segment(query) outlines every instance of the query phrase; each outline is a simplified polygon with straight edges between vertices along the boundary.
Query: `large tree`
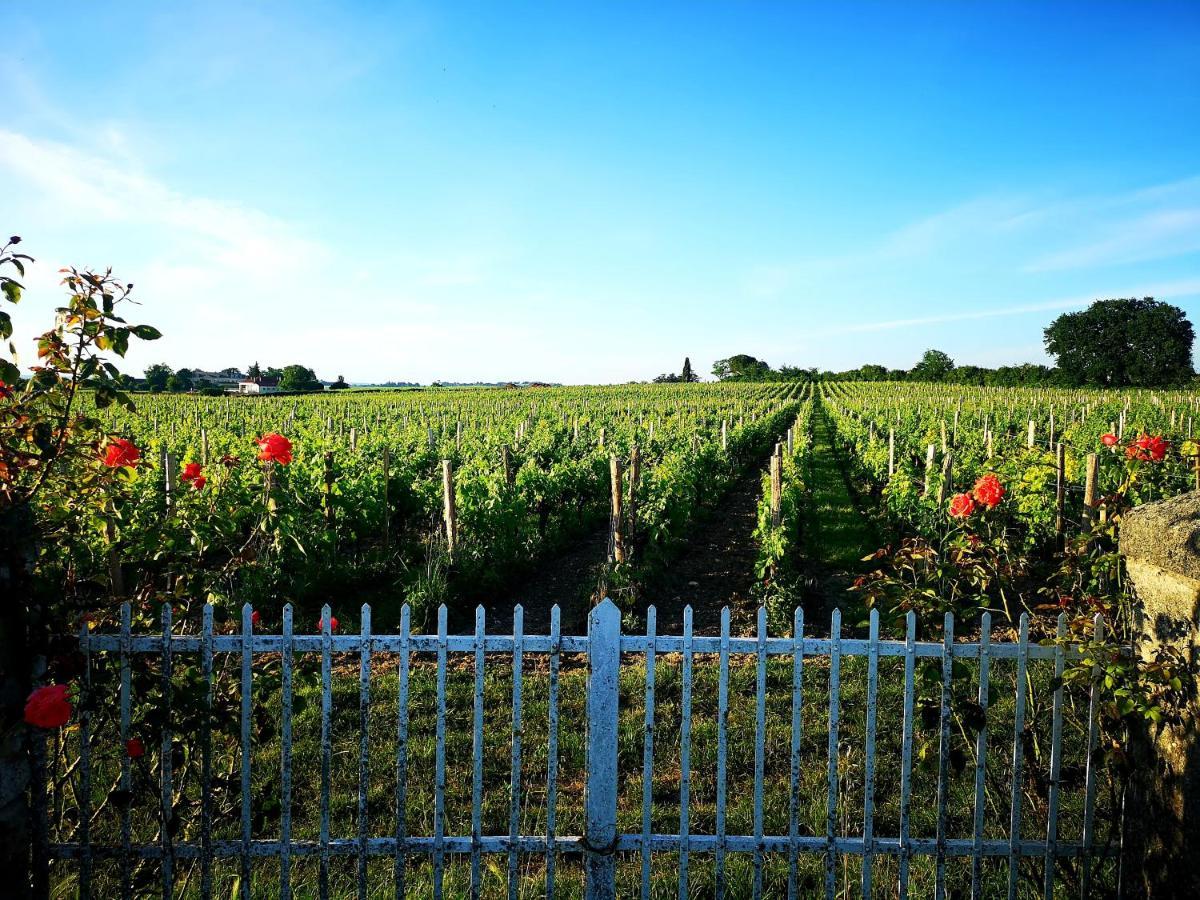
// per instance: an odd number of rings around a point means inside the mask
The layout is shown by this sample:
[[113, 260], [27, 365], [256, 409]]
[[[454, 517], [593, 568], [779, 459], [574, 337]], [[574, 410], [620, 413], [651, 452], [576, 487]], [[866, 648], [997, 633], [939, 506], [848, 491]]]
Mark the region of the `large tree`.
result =
[[153, 364], [145, 369], [145, 380], [147, 389], [154, 391], [162, 391], [166, 389], [168, 380], [172, 377], [173, 371], [171, 367], [164, 363]]
[[1192, 377], [1193, 326], [1180, 308], [1147, 297], [1100, 300], [1085, 310], [1061, 315], [1045, 329], [1045, 345], [1048, 353], [1054, 357], [1065, 380], [1072, 384], [1111, 387], [1138, 386], [1153, 387], [1180, 384]]
[[725, 359], [717, 360], [713, 366], [713, 374], [721, 380], [765, 380], [771, 373], [770, 367], [767, 363], [747, 354], [738, 354]]
[[310, 391], [321, 390], [322, 386], [311, 369], [294, 363], [284, 368], [280, 377], [279, 388], [286, 391]]
[[680, 376], [680, 381], [687, 383], [694, 383], [700, 380], [699, 376], [694, 373], [689, 357], [685, 357], [683, 367]]
[[923, 381], [944, 381], [955, 368], [955, 363], [949, 355], [942, 351], [934, 349], [928, 349], [911, 371], [911, 376], [914, 380]]

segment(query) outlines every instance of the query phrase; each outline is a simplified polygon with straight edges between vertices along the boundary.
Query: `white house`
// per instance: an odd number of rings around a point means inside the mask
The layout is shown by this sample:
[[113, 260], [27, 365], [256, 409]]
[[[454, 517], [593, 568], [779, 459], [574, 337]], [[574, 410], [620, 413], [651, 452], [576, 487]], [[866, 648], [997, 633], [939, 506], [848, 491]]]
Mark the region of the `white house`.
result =
[[279, 391], [279, 378], [272, 376], [259, 376], [242, 379], [237, 386], [237, 392], [241, 394], [271, 394]]

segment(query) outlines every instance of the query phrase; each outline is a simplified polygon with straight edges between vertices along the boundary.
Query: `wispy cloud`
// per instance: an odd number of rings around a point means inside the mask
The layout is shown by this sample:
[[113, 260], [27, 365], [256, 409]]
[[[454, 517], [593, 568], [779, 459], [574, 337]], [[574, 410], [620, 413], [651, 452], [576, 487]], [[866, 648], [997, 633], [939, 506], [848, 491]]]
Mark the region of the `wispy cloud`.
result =
[[[1101, 297], [1091, 296], [1080, 296], [1036, 303], [925, 316], [865, 322], [851, 323], [811, 332], [812, 336], [818, 337], [870, 332], [878, 332], [959, 322], [1011, 317], [1027, 314], [1083, 308]], [[1145, 284], [1117, 292], [1121, 296], [1153, 296], [1159, 299], [1175, 299], [1200, 296], [1200, 278]]]
[[1056, 271], [1113, 266], [1180, 257], [1200, 251], [1200, 175], [1129, 191], [1100, 195], [1048, 196], [1044, 193], [992, 193], [969, 199], [877, 235], [864, 235], [858, 247], [814, 257], [763, 262], [748, 270], [742, 285], [751, 297], [785, 296], [836, 276], [854, 279], [867, 271], [876, 277], [890, 272], [899, 281], [921, 271], [943, 281], [952, 272], [993, 272], [1031, 275]]
[[1039, 257], [1026, 267], [1026, 271], [1037, 272], [1126, 264], [1149, 260], [1180, 256], [1200, 251], [1200, 205], [1152, 212], [1102, 227], [1090, 242]]

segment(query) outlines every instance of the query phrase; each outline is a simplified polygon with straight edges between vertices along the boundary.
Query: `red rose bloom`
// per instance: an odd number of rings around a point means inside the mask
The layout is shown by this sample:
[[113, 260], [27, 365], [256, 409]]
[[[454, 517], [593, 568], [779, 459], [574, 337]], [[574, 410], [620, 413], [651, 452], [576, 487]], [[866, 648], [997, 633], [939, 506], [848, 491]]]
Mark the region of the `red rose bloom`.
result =
[[35, 689], [28, 697], [24, 712], [25, 723], [44, 729], [54, 729], [62, 726], [71, 718], [73, 708], [69, 698], [70, 685], [56, 684]]
[[0, 398], [6, 399], [12, 399], [14, 395], [12, 388], [7, 383], [0, 379]]
[[142, 741], [138, 738], [132, 738], [126, 741], [126, 755], [132, 759], [137, 759], [143, 757], [145, 753], [145, 749]]
[[256, 610], [253, 610], [251, 617], [251, 623], [253, 627], [257, 627], [260, 623], [261, 619], [260, 613]]
[[202, 489], [205, 485], [207, 481], [206, 477], [201, 475], [196, 477], [192, 482], [193, 486], [196, 490]]
[[104, 464], [111, 468], [136, 466], [140, 459], [140, 451], [133, 443], [123, 438], [111, 438], [107, 445], [103, 459]]
[[967, 518], [975, 509], [975, 502], [970, 493], [959, 493], [953, 497], [950, 503], [949, 510], [950, 515], [956, 518]]
[[1100, 439], [1103, 445], [1110, 448], [1115, 446], [1120, 441], [1116, 434], [1108, 433], [1103, 435]]
[[181, 480], [185, 482], [189, 482], [201, 476], [202, 468], [201, 463], [189, 462], [184, 465], [183, 470], [180, 476]]
[[1152, 436], [1143, 434], [1132, 444], [1126, 450], [1127, 457], [1143, 461], [1160, 461], [1164, 459], [1166, 452], [1170, 445], [1160, 436]]
[[1005, 494], [1005, 489], [994, 473], [988, 473], [978, 479], [974, 486], [973, 493], [973, 499], [988, 509], [992, 509], [999, 504]]
[[[331, 616], [329, 621], [331, 632], [337, 631], [339, 625], [339, 621], [336, 616]], [[323, 631], [324, 620], [320, 617], [317, 623], [317, 631], [319, 632]]]
[[288, 465], [292, 460], [292, 444], [287, 438], [276, 433], [268, 433], [257, 439], [257, 443], [260, 449], [258, 459], [265, 462], [275, 462], [281, 465]]

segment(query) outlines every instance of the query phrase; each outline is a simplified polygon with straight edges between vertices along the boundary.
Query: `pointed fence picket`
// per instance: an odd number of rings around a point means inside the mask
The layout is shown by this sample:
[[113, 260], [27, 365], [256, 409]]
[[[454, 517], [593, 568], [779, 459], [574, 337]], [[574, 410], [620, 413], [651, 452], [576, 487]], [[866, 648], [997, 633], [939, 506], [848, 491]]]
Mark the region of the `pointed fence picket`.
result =
[[[582, 858], [587, 898], [615, 898], [618, 856], [640, 857], [641, 896], [649, 898], [655, 854], [673, 854], [680, 898], [689, 897], [691, 856], [712, 854], [716, 897], [728, 890], [728, 854], [745, 854], [751, 861], [751, 895], [764, 896], [764, 864], [769, 857], [787, 861], [787, 897], [798, 897], [798, 868], [803, 854], [823, 860], [825, 896], [838, 896], [838, 867], [847, 855], [861, 859], [861, 896], [874, 895], [879, 857], [896, 857], [897, 895], [908, 897], [911, 857], [934, 858], [934, 896], [945, 895], [947, 860], [970, 859], [971, 896], [980, 896], [984, 860], [1008, 861], [1009, 897], [1016, 897], [1021, 859], [1040, 860], [1045, 897], [1054, 895], [1059, 860], [1080, 856], [1084, 897], [1090, 888], [1095, 858], [1106, 852], [1095, 841], [1097, 715], [1100, 668], [1095, 666], [1087, 707], [1087, 754], [1081, 839], [1067, 841], [1059, 832], [1063, 744], [1064, 665], [1083, 651], [1065, 640], [1065, 618], [1059, 618], [1058, 643], [1031, 643], [1028, 617], [1022, 615], [1017, 642], [991, 641], [990, 616], [985, 614], [979, 641], [955, 641], [955, 618], [947, 613], [941, 641], [917, 641], [915, 615], [908, 613], [905, 640], [881, 640], [878, 613], [872, 610], [867, 639], [844, 637], [840, 610], [833, 611], [829, 638], [806, 637], [803, 613], [796, 610], [791, 636], [769, 636], [766, 611], [760, 609], [754, 637], [731, 637], [728, 609], [722, 612], [719, 636], [695, 636], [691, 608], [685, 608], [680, 636], [659, 634], [655, 609], [648, 609], [644, 635], [622, 635], [620, 610], [607, 599], [590, 611], [587, 635], [562, 635], [558, 607], [552, 610], [549, 635], [526, 635], [521, 607], [515, 607], [512, 635], [487, 634], [484, 609], [477, 610], [473, 634], [449, 634], [445, 606], [438, 611], [436, 635], [411, 635], [409, 608], [403, 608], [399, 635], [374, 634], [369, 606], [363, 607], [359, 634], [334, 634], [329, 606], [323, 607], [318, 634], [294, 634], [291, 606], [284, 607], [281, 634], [255, 633], [250, 606], [243, 608], [240, 633], [214, 634], [212, 608], [204, 608], [200, 634], [177, 634], [166, 606], [158, 635], [132, 634], [130, 606], [123, 606], [117, 635], [82, 629], [78, 639], [89, 678], [97, 654], [114, 654], [120, 671], [119, 722], [122, 742], [131, 736], [131, 669], [147, 656], [159, 658], [164, 721], [159, 771], [159, 838], [152, 843], [135, 843], [128, 808], [120, 814], [119, 843], [98, 845], [89, 832], [91, 760], [90, 713], [83, 709], [79, 729], [80, 823], [76, 840], [35, 846], [35, 859], [76, 861], [78, 895], [92, 897], [97, 861], [117, 859], [122, 889], [128, 894], [135, 861], [158, 860], [163, 897], [175, 894], [182, 861], [200, 860], [199, 896], [213, 896], [213, 866], [225, 859], [238, 863], [240, 896], [251, 896], [255, 862], [275, 859], [281, 898], [293, 895], [296, 857], [317, 857], [318, 894], [329, 896], [332, 858], [355, 858], [357, 896], [368, 896], [372, 858], [392, 858], [396, 897], [406, 896], [411, 858], [428, 857], [435, 897], [447, 895], [446, 868], [452, 857], [469, 857], [470, 897], [481, 896], [484, 856], [504, 856], [508, 897], [519, 897], [523, 858], [540, 854], [545, 860], [544, 896], [554, 897], [560, 856]], [[170, 720], [174, 672], [196, 655], [211, 712], [214, 671], [229, 656], [240, 663], [240, 839], [213, 839], [211, 726], [200, 732], [201, 812], [198, 840], [176, 840]], [[952, 680], [957, 660], [977, 660], [977, 704], [987, 714], [990, 672], [999, 659], [1016, 664], [1016, 687], [1007, 837], [987, 837], [983, 824], [988, 747], [1005, 749], [986, 725], [974, 737], [972, 835], [955, 838], [948, 833]], [[586, 831], [580, 836], [557, 832], [561, 658], [568, 653], [587, 658]], [[255, 654], [277, 654], [281, 661], [279, 838], [255, 837], [252, 799]], [[321, 691], [317, 840], [293, 838], [293, 671], [300, 654], [320, 656]], [[331, 834], [332, 681], [335, 656], [359, 654], [358, 778], [354, 836]], [[486, 655], [490, 652], [510, 655], [512, 667], [507, 834], [483, 834]], [[674, 835], [652, 831], [656, 716], [656, 667], [663, 654], [681, 655], [679, 826]], [[727, 833], [730, 659], [739, 655], [755, 663], [752, 834]], [[470, 834], [446, 834], [447, 672], [451, 657], [473, 659]], [[434, 788], [431, 834], [410, 833], [409, 790], [410, 667], [417, 656], [434, 657], [436, 668]], [[545, 834], [522, 834], [523, 673], [526, 656], [545, 655], [549, 670]], [[1022, 836], [1022, 778], [1029, 667], [1052, 665], [1052, 720], [1045, 838]], [[394, 829], [389, 837], [373, 836], [370, 819], [370, 718], [373, 662], [382, 653], [396, 664]], [[645, 663], [641, 830], [621, 834], [617, 819], [620, 778], [617, 752], [622, 654], [641, 655]], [[936, 834], [912, 836], [915, 664], [920, 658], [941, 663], [936, 769]], [[692, 705], [697, 655], [718, 658], [714, 834], [695, 833], [692, 816]], [[801, 834], [800, 821], [805, 663], [815, 658], [828, 664], [827, 733], [808, 740], [825, 742], [826, 815], [824, 834]], [[876, 792], [880, 660], [904, 660], [898, 835], [880, 836]], [[768, 665], [770, 658], [791, 659], [787, 833], [765, 832]], [[840, 740], [843, 660], [866, 658], [862, 831], [845, 832], [839, 805], [843, 787]], [[122, 758], [118, 780], [124, 791], [132, 785], [129, 758]], [[49, 821], [42, 821], [34, 833], [49, 834]]]

